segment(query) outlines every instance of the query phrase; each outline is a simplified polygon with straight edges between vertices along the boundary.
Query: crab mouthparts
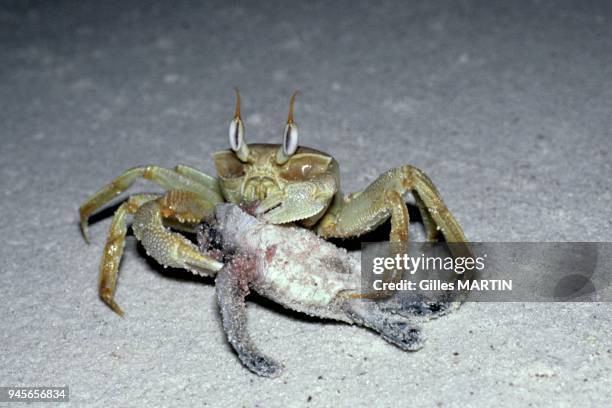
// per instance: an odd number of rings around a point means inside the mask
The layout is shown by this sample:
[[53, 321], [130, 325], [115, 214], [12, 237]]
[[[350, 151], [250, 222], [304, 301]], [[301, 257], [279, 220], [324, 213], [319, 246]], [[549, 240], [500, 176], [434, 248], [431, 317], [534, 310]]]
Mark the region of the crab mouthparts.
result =
[[279, 202], [272, 205], [270, 205], [266, 207], [260, 206], [258, 205], [254, 210], [254, 214], [257, 215], [262, 215], [268, 213], [277, 208], [281, 206], [282, 202]]

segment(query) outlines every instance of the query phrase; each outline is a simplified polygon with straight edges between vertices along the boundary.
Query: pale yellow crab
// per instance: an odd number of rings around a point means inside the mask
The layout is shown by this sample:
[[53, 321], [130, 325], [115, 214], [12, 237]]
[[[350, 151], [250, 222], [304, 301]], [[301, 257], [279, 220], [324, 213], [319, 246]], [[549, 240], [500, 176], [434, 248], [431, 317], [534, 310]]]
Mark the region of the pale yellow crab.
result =
[[140, 194], [132, 196], [118, 208], [113, 217], [101, 263], [99, 293], [103, 301], [119, 314], [123, 313], [114, 300], [119, 263], [123, 252], [128, 215], [133, 215], [132, 228], [136, 237], [151, 256], [164, 266], [182, 268], [203, 276], [213, 276], [224, 266], [221, 262], [202, 252], [188, 239], [168, 228], [193, 232], [196, 225], [214, 214], [215, 205], [225, 202], [240, 204], [256, 203], [255, 214], [263, 221], [273, 224], [297, 222], [323, 238], [341, 238], [356, 237], [374, 229], [390, 217], [391, 224], [390, 241], [399, 243], [408, 241], [409, 216], [404, 196], [408, 192], [412, 192], [426, 228], [428, 240], [435, 240], [440, 231], [447, 242], [466, 242], [463, 231], [442, 200], [435, 186], [423, 172], [409, 165], [401, 166], [385, 172], [364, 190], [344, 196], [340, 189], [338, 162], [329, 154], [298, 145], [298, 128], [292, 115], [296, 92], [292, 95], [282, 144], [247, 144], [240, 112], [240, 95], [236, 89], [236, 109], [229, 128], [230, 149], [214, 153], [213, 158], [219, 177], [212, 177], [190, 167], [179, 165], [171, 169], [151, 165], [131, 168], [91, 196], [80, 208], [81, 225], [84, 236], [88, 240], [87, 225], [89, 216], [129, 187], [139, 177], [152, 181], [166, 190], [166, 194]]

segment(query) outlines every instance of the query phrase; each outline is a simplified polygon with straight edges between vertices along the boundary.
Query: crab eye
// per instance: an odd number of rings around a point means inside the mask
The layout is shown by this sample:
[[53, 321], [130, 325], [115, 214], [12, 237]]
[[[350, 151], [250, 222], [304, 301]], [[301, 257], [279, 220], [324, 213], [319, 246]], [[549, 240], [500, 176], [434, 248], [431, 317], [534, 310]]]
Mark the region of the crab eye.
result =
[[235, 117], [230, 123], [229, 130], [229, 143], [232, 150], [236, 152], [240, 150], [244, 142], [244, 138], [245, 130], [242, 121], [239, 117]]
[[290, 156], [294, 154], [297, 149], [298, 145], [298, 126], [294, 123], [288, 123], [285, 127], [283, 143], [283, 152], [286, 156]]

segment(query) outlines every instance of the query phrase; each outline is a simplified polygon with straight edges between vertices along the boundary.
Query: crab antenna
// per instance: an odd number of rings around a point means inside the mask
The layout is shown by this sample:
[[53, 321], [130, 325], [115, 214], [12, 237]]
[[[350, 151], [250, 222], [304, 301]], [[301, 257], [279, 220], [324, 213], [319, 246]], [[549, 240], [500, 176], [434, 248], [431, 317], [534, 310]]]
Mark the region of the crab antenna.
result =
[[293, 114], [295, 98], [299, 92], [298, 90], [295, 90], [291, 96], [289, 110], [287, 121], [287, 124], [293, 124], [294, 122], [293, 118]]

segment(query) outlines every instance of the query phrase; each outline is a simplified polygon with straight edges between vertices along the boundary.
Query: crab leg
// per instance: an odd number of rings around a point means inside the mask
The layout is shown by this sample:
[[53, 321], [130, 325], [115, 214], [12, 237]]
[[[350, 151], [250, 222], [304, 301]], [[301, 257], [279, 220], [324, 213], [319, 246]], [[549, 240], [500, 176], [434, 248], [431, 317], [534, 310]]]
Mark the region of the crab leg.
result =
[[407, 318], [388, 311], [381, 310], [375, 302], [362, 299], [346, 299], [343, 305], [343, 308], [351, 320], [355, 323], [371, 329], [379, 333], [386, 340], [404, 350], [412, 351], [417, 350], [423, 347], [424, 338], [420, 327], [414, 324]]
[[178, 173], [193, 180], [200, 184], [217, 193], [221, 197], [221, 191], [218, 184], [217, 179], [208, 175], [207, 174], [188, 166], [179, 164], [173, 169]]
[[164, 265], [181, 267], [203, 275], [211, 275], [222, 266], [220, 262], [215, 261], [200, 253], [196, 247], [180, 235], [168, 231], [162, 223], [162, 217], [164, 221], [179, 221], [185, 223], [197, 223], [212, 211], [213, 205], [204, 201], [194, 193], [173, 190], [162, 196], [151, 194], [144, 194], [132, 196], [117, 209], [112, 220], [100, 267], [99, 293], [102, 300], [114, 311], [119, 315], [123, 315], [123, 311], [114, 300], [119, 266], [124, 248], [127, 229], [127, 216], [135, 213], [133, 228], [136, 237], [140, 240], [147, 251], [157, 260]]
[[462, 229], [459, 224], [450, 212], [440, 196], [440, 194], [429, 178], [421, 171], [411, 166], [405, 166], [401, 168], [403, 174], [402, 181], [407, 184], [408, 188], [420, 197], [432, 219], [440, 229], [446, 241], [455, 243], [466, 242], [466, 239]]
[[345, 237], [358, 236], [372, 230], [391, 216], [391, 241], [405, 241], [408, 237], [408, 221], [406, 205], [402, 198], [409, 190], [415, 194], [417, 204], [424, 215], [423, 220], [428, 231], [428, 238], [432, 239], [436, 236], [433, 230], [439, 228], [447, 242], [464, 243], [466, 239], [461, 228], [444, 203], [438, 191], [428, 177], [419, 170], [411, 166], [400, 166], [384, 173], [368, 187], [360, 192], [349, 195], [331, 213], [324, 216], [317, 228], [318, 234], [324, 237]]
[[439, 234], [439, 231], [434, 220], [428, 210], [425, 204], [417, 192], [413, 191], [413, 195], [421, 216], [422, 221], [424, 225], [427, 240], [430, 242], [435, 242]]
[[146, 194], [132, 196], [117, 209], [112, 219], [100, 267], [99, 288], [99, 296], [109, 307], [119, 315], [123, 315], [123, 311], [117, 304], [114, 299], [114, 295], [116, 287], [119, 265], [124, 249], [127, 230], [126, 218], [128, 214], [134, 214], [141, 205], [158, 197], [158, 195]]
[[[156, 166], [145, 166], [133, 168], [128, 170], [92, 195], [80, 208], [80, 222], [82, 231], [86, 241], [89, 243], [87, 223], [89, 216], [112, 199], [126, 190], [134, 183], [137, 178], [142, 178], [153, 181], [166, 190], [170, 190], [174, 189], [188, 191], [192, 192], [213, 203], [219, 203], [223, 201], [220, 193], [218, 187], [215, 188], [214, 183], [203, 174], [197, 176], [194, 170], [184, 166], [176, 171]], [[179, 171], [189, 175], [179, 174]]]
[[244, 365], [258, 375], [265, 377], [275, 377], [280, 375], [282, 368], [281, 364], [261, 353], [253, 343], [248, 333], [245, 297], [248, 293], [248, 277], [239, 275], [246, 273], [234, 261], [222, 267], [216, 278], [215, 286], [223, 322], [223, 326], [229, 341]]

